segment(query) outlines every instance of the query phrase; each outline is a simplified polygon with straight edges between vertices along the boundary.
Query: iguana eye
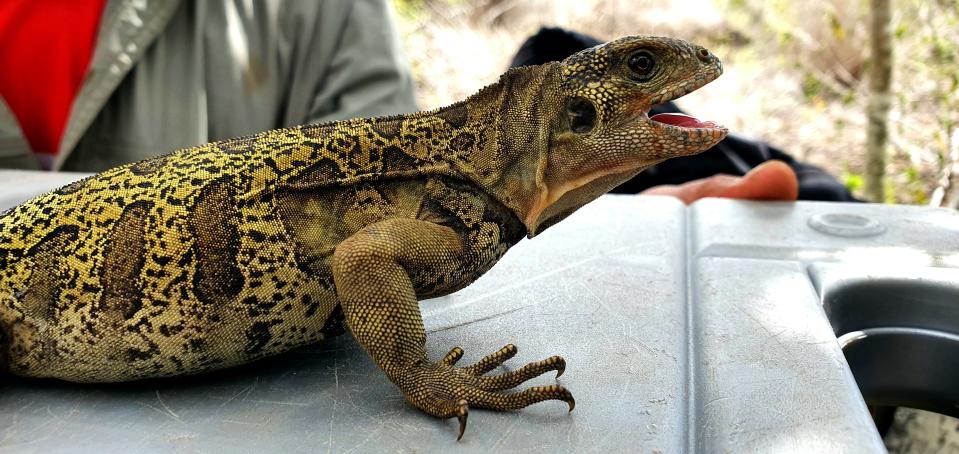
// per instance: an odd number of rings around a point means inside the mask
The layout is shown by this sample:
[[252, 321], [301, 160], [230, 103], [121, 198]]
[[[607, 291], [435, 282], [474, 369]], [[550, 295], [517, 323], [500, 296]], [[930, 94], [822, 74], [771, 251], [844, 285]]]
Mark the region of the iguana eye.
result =
[[592, 103], [583, 98], [577, 97], [570, 100], [567, 106], [567, 109], [570, 120], [570, 127], [573, 132], [578, 133], [587, 133], [593, 128], [596, 121], [596, 110]]
[[627, 60], [627, 65], [636, 79], [642, 81], [648, 80], [652, 74], [655, 67], [655, 60], [653, 56], [649, 51], [641, 50], [629, 56]]

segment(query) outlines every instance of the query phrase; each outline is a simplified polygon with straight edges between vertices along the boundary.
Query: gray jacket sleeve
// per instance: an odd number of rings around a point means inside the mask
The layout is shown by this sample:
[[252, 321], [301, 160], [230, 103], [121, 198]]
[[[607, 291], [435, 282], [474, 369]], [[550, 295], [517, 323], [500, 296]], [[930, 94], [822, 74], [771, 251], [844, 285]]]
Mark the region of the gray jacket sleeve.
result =
[[339, 36], [325, 76], [316, 87], [306, 122], [314, 123], [347, 118], [398, 114], [417, 110], [411, 74], [404, 58], [389, 7], [382, 1], [361, 0], [352, 2], [352, 8]]

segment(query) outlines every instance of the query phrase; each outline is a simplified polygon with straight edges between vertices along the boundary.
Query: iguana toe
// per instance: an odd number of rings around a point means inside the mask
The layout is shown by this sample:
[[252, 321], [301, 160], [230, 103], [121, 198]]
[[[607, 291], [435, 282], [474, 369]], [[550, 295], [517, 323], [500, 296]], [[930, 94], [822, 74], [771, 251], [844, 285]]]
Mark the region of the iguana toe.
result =
[[556, 378], [560, 377], [564, 373], [566, 364], [564, 359], [559, 356], [553, 356], [547, 359], [527, 364], [516, 370], [489, 377], [479, 377], [482, 389], [489, 391], [498, 391], [512, 388], [528, 380], [553, 370], [557, 371]]
[[463, 349], [459, 347], [453, 347], [441, 361], [441, 363], [448, 366], [452, 366], [456, 364], [462, 357], [464, 353]]
[[464, 368], [465, 371], [473, 375], [482, 375], [494, 369], [506, 361], [515, 356], [519, 349], [513, 344], [508, 344], [497, 351], [483, 358], [471, 366]]

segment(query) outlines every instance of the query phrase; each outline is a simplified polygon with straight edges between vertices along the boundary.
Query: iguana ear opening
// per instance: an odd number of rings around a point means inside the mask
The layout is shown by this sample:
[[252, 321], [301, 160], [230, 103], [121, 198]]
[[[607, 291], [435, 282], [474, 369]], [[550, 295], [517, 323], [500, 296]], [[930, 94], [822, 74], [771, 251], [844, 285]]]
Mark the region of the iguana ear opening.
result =
[[596, 127], [597, 119], [597, 110], [592, 102], [582, 97], [573, 97], [567, 103], [567, 113], [570, 125], [570, 130], [575, 133], [580, 134], [588, 133]]

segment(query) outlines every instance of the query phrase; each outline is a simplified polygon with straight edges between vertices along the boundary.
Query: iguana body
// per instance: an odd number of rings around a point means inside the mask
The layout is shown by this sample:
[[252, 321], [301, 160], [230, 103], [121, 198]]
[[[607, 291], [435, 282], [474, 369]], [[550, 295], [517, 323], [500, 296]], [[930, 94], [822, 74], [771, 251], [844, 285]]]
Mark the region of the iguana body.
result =
[[110, 170], [26, 202], [0, 216], [0, 353], [5, 368], [14, 374], [86, 382], [106, 382], [195, 373], [243, 363], [340, 333], [345, 321], [361, 345], [414, 405], [435, 416], [466, 418], [467, 405], [505, 410], [548, 399], [574, 400], [562, 386], [535, 387], [515, 394], [500, 393], [549, 370], [564, 371], [564, 360], [553, 357], [495, 377], [482, 376], [517, 352], [511, 344], [468, 368], [452, 367], [463, 351], [455, 347], [441, 362], [428, 362], [417, 299], [451, 293], [478, 278], [524, 235], [532, 236], [644, 168], [668, 158], [702, 151], [721, 139], [726, 131], [708, 122], [687, 129], [646, 119], [650, 104], [681, 96], [720, 75], [719, 60], [698, 46], [666, 38], [631, 37], [576, 54], [563, 62], [513, 70], [466, 101], [433, 112], [296, 127], [196, 147]]

